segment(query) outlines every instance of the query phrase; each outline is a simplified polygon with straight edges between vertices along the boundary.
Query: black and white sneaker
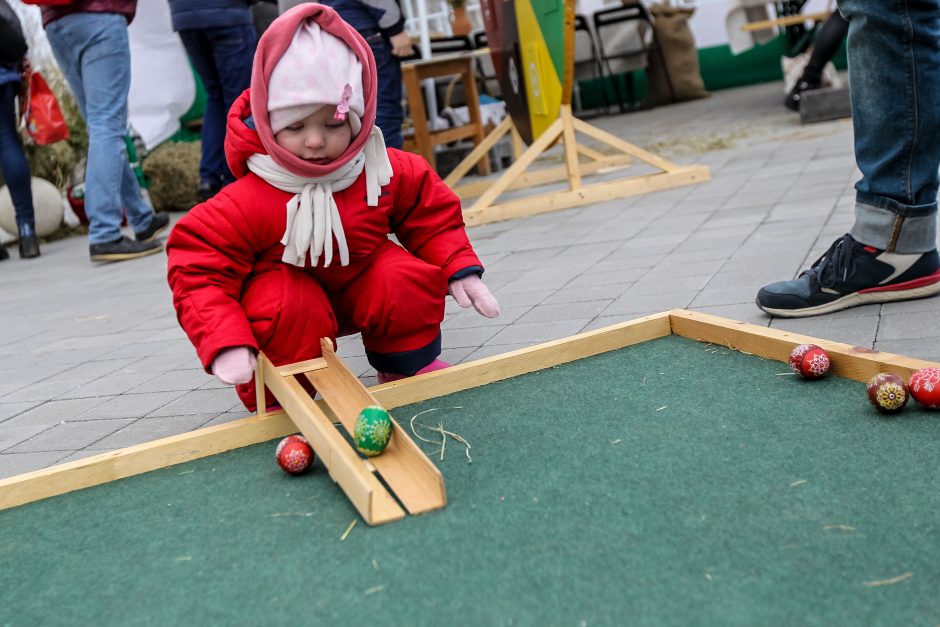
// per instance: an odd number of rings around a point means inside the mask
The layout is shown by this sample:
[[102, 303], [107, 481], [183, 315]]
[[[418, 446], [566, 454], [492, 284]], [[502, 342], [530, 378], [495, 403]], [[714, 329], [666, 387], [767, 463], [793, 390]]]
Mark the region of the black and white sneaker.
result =
[[757, 306], [766, 312], [780, 317], [803, 317], [829, 313], [860, 305], [923, 298], [940, 293], [940, 257], [936, 250], [920, 254], [903, 254], [891, 253], [861, 244], [847, 234], [834, 242], [822, 257], [796, 279], [769, 284], [760, 289], [756, 299]]

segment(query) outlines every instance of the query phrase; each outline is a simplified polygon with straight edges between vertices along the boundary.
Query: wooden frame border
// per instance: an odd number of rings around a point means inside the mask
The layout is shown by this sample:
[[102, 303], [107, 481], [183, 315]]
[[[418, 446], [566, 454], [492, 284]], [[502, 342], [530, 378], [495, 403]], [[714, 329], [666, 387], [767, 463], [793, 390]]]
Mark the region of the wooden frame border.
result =
[[[893, 372], [905, 378], [919, 368], [940, 366], [936, 363], [769, 328], [697, 312], [672, 310], [441, 370], [416, 377], [372, 387], [368, 390], [381, 404], [390, 409], [524, 374], [673, 334], [787, 363], [792, 347], [804, 343], [815, 343], [830, 352], [833, 374], [864, 382], [878, 372]], [[281, 437], [298, 431], [285, 413], [281, 411], [256, 415], [229, 423], [206, 428], [0, 480], [0, 510]]]

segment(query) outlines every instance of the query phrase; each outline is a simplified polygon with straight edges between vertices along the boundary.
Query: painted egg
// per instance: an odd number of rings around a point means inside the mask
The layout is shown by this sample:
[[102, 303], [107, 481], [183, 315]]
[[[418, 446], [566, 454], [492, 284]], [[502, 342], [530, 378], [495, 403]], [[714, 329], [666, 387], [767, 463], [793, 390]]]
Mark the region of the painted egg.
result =
[[789, 362], [791, 369], [798, 374], [807, 379], [817, 379], [826, 375], [830, 367], [830, 360], [828, 355], [825, 350], [818, 346], [813, 344], [802, 344], [795, 347], [790, 355]]
[[313, 450], [308, 441], [301, 435], [291, 435], [281, 440], [276, 449], [276, 458], [277, 462], [282, 469], [289, 474], [298, 475], [307, 472], [312, 466], [314, 459], [314, 455]]
[[910, 379], [909, 387], [911, 396], [919, 403], [930, 409], [940, 409], [940, 368], [923, 368], [914, 372]]
[[888, 373], [880, 373], [873, 376], [869, 381], [866, 388], [869, 401], [880, 411], [884, 413], [895, 413], [901, 410], [907, 403], [909, 396], [908, 386], [899, 375]]
[[391, 437], [392, 427], [390, 415], [384, 408], [377, 406], [368, 406], [361, 411], [357, 418], [354, 428], [354, 439], [358, 450], [365, 455], [370, 457], [379, 455], [385, 450]]

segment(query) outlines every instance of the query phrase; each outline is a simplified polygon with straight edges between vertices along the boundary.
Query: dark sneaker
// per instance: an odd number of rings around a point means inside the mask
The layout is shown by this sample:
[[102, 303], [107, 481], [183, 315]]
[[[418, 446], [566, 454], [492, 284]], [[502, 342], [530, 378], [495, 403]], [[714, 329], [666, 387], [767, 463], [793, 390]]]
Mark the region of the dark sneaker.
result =
[[794, 111], [799, 111], [803, 92], [818, 89], [820, 86], [818, 82], [814, 83], [801, 78], [794, 86], [785, 98], [784, 105], [788, 108]]
[[154, 213], [153, 217], [149, 226], [141, 232], [135, 232], [135, 239], [139, 242], [146, 242], [153, 239], [167, 228], [169, 224], [169, 215], [165, 213]]
[[824, 314], [860, 305], [929, 297], [940, 293], [940, 259], [936, 250], [920, 254], [903, 254], [891, 253], [861, 244], [847, 233], [832, 244], [825, 254], [796, 279], [769, 284], [760, 289], [756, 301], [758, 307], [770, 314], [783, 317], [801, 317]]
[[123, 236], [121, 239], [111, 243], [95, 244], [90, 244], [90, 255], [91, 261], [100, 262], [110, 262], [128, 260], [137, 258], [157, 253], [163, 249], [163, 244], [155, 241], [135, 241]]

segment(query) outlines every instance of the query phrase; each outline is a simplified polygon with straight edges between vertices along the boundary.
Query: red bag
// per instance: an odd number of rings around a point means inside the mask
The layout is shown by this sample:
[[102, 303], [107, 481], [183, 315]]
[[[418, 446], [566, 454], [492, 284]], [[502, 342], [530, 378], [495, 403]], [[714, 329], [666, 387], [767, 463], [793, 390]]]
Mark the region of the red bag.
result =
[[69, 134], [68, 128], [64, 117], [55, 95], [41, 75], [35, 71], [31, 71], [24, 82], [25, 87], [22, 99], [23, 120], [28, 134], [34, 143], [41, 145], [47, 145], [68, 138]]

